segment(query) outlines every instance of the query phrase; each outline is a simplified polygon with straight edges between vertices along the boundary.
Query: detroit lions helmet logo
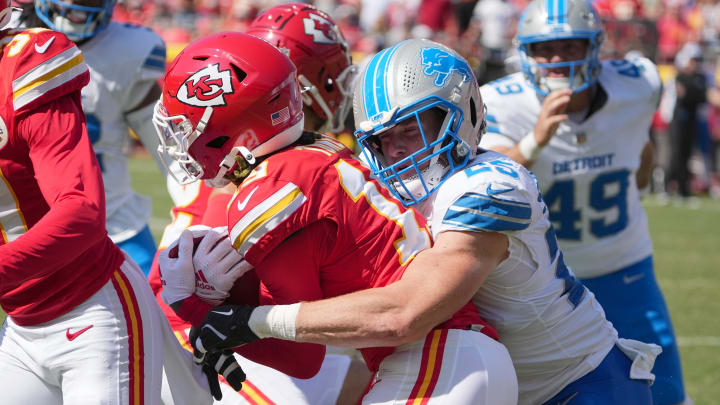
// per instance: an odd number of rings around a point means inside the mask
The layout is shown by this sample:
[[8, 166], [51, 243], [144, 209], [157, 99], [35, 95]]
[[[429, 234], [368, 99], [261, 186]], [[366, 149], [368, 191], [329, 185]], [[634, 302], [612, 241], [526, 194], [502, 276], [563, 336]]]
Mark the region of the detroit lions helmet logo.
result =
[[447, 81], [454, 71], [462, 75], [464, 83], [468, 81], [473, 77], [472, 71], [465, 61], [450, 53], [442, 49], [436, 48], [423, 48], [421, 52], [421, 62], [424, 66], [423, 73], [428, 76], [438, 75], [434, 79], [434, 84], [439, 87], [445, 87]]
[[186, 104], [199, 107], [222, 106], [226, 105], [224, 97], [225, 94], [233, 93], [230, 70], [219, 71], [219, 64], [213, 64], [198, 71], [184, 81], [178, 90], [177, 95], [178, 100]]

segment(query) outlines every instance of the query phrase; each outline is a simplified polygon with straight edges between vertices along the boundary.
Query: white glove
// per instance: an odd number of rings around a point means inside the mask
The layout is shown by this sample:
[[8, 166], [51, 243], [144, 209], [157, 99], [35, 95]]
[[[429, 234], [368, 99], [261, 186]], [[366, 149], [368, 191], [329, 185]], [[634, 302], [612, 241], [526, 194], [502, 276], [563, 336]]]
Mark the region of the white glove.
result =
[[[161, 296], [166, 304], [171, 305], [192, 295], [195, 289], [195, 275], [192, 256], [194, 247], [193, 242], [193, 232], [187, 229], [182, 232], [177, 240], [158, 255], [158, 263], [160, 270], [162, 289]], [[173, 246], [177, 246], [177, 257], [173, 258], [169, 257], [169, 253], [174, 250]]]
[[193, 257], [193, 261], [195, 272], [195, 294], [213, 306], [219, 305], [228, 297], [235, 281], [253, 267], [244, 260], [243, 256], [234, 249], [228, 236], [227, 227], [217, 227], [208, 232], [197, 247]]

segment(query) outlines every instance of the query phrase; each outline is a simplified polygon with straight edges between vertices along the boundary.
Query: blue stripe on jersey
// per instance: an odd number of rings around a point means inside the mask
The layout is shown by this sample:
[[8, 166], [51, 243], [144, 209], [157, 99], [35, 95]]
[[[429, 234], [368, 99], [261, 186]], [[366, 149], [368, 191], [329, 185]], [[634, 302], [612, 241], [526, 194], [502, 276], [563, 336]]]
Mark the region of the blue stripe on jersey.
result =
[[162, 57], [164, 60], [166, 57], [166, 48], [163, 46], [157, 46], [152, 49], [150, 54], [156, 56]]
[[154, 69], [165, 69], [166, 55], [166, 48], [163, 46], [155, 46], [151, 51], [149, 55], [143, 64], [143, 67]]
[[457, 200], [448, 210], [443, 219], [444, 224], [453, 225], [468, 229], [494, 231], [516, 231], [525, 229], [529, 226], [532, 211], [530, 204], [500, 199], [477, 193], [466, 193]]
[[487, 132], [490, 133], [494, 133], [501, 134], [500, 129], [496, 126], [491, 125], [487, 127]]
[[387, 68], [390, 60], [399, 45], [382, 51], [372, 59], [365, 72], [363, 94], [363, 101], [367, 119], [371, 120], [380, 113], [391, 109], [386, 85]]
[[498, 123], [497, 119], [494, 115], [490, 114], [486, 114], [486, 118], [487, 122], [492, 123]]
[[557, 23], [562, 24], [566, 23], [567, 11], [567, 0], [557, 0], [558, 2], [558, 19]]
[[165, 60], [163, 59], [157, 59], [151, 56], [146, 59], [143, 65], [145, 67], [156, 69], [165, 69]]

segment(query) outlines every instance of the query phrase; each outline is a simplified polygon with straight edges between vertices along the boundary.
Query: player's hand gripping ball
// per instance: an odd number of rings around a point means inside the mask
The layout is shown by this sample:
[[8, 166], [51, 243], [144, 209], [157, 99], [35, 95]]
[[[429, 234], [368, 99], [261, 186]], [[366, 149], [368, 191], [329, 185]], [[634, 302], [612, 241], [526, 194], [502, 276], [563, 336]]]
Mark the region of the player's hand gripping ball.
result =
[[[233, 247], [229, 239], [226, 227], [210, 228], [202, 226], [189, 227], [193, 235], [193, 247], [191, 253], [195, 284], [194, 293], [203, 300], [214, 306], [220, 305], [229, 295], [235, 281], [252, 268]], [[168, 247], [168, 255], [170, 259], [179, 258], [180, 243]]]

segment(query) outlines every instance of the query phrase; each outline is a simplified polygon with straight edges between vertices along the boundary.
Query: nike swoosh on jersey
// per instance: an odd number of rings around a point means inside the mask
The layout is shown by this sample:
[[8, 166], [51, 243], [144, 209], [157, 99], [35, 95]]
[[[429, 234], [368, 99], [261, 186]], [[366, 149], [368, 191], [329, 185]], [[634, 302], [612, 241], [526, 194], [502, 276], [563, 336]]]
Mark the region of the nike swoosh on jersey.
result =
[[80, 335], [88, 330], [94, 326], [90, 325], [86, 327], [75, 332], [74, 333], [70, 331], [69, 327], [66, 331], [66, 336], [68, 340], [68, 341], [72, 341], [78, 337]]
[[35, 48], [36, 52], [42, 54], [46, 52], [49, 47], [55, 39], [54, 35], [42, 45], [35, 44]]
[[491, 184], [490, 183], [487, 187], [486, 191], [487, 195], [492, 196], [502, 194], [514, 190], [514, 188], [502, 189], [498, 189], [500, 190], [493, 189]]
[[623, 276], [623, 282], [626, 284], [630, 284], [644, 277], [644, 273], [641, 273], [630, 276], [626, 275]]
[[225, 312], [217, 311], [218, 310], [213, 310], [212, 312], [220, 315], [231, 316], [233, 314], [233, 310], [231, 309]]
[[245, 208], [252, 196], [258, 188], [260, 186], [256, 186], [255, 189], [252, 190], [243, 201], [238, 202], [237, 207], [239, 211], [241, 211]]

